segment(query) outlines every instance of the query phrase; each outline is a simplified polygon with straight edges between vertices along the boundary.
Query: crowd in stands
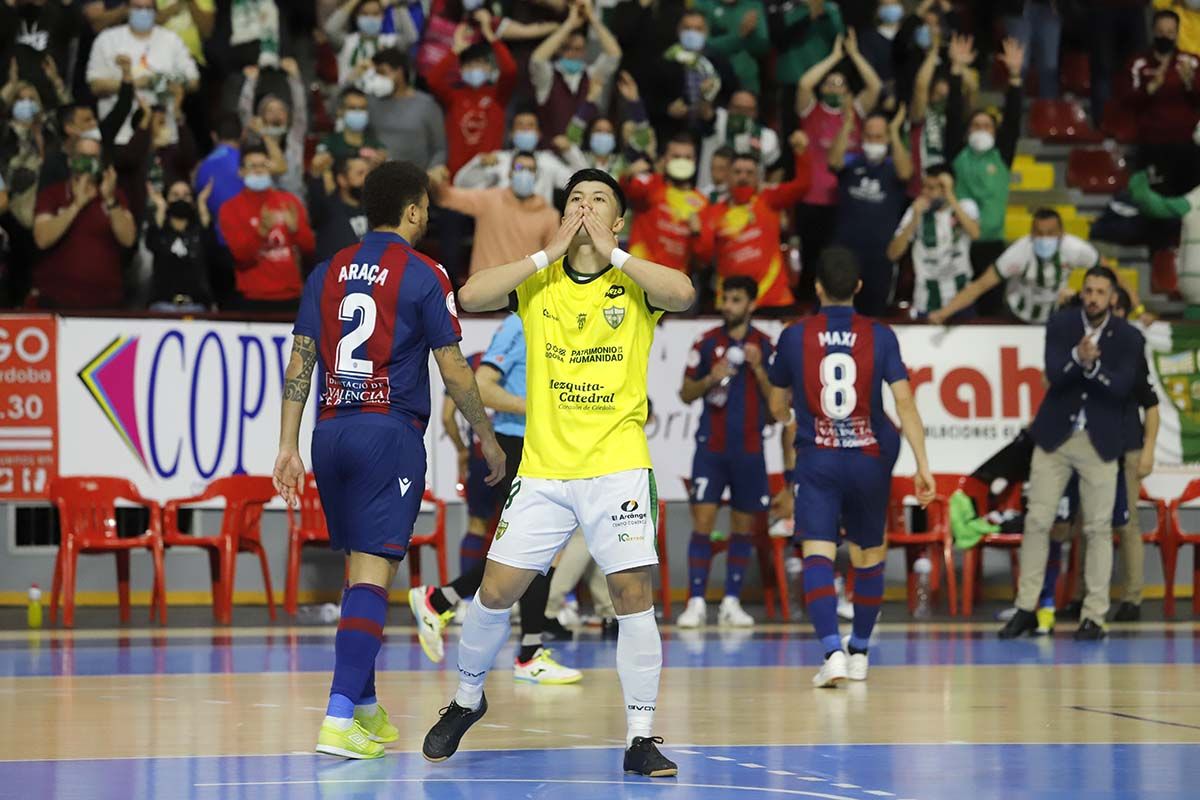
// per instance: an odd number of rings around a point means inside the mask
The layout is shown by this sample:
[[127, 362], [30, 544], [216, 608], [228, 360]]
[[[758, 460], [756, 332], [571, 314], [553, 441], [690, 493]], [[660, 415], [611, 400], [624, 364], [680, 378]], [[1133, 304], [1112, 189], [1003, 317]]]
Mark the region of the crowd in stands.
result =
[[[1137, 131], [1126, 155], [1142, 171], [1142, 204], [1183, 197], [1200, 182], [1200, 0], [379, 0], [0, 0], [0, 116], [1, 307], [77, 311], [147, 308], [157, 312], [293, 312], [310, 269], [366, 232], [360, 197], [366, 172], [386, 159], [410, 160], [429, 172], [433, 216], [424, 248], [460, 283], [473, 271], [539, 251], [555, 229], [565, 180], [580, 167], [600, 167], [621, 180], [629, 199], [628, 250], [692, 274], [705, 311], [713, 309], [723, 279], [740, 274], [755, 280], [762, 311], [794, 315], [813, 303], [812, 264], [831, 243], [852, 248], [863, 266], [860, 312], [950, 322], [978, 315], [1041, 323], [1064, 295], [1070, 268], [1094, 266], [1101, 256], [1050, 207], [1035, 211], [1027, 236], [1005, 237], [1013, 166], [1033, 98], [1059, 98], [1063, 53], [1083, 50], [1090, 58], [1090, 113], [1098, 130], [1114, 107], [1129, 112]], [[1164, 247], [1178, 245], [1179, 217], [1149, 219], [1132, 234], [1120, 195], [1101, 222], [1114, 242]]]

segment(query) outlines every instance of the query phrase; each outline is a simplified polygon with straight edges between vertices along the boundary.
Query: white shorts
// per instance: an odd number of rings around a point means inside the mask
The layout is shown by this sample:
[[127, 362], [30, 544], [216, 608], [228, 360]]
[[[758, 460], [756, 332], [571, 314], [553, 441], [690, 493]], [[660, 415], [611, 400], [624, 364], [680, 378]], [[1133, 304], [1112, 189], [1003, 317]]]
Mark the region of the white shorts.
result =
[[514, 481], [487, 557], [501, 564], [546, 573], [558, 552], [566, 543], [577, 527], [582, 529], [589, 551], [605, 575], [657, 563], [656, 538], [658, 519], [658, 498], [652, 469], [635, 469], [585, 479], [555, 480], [518, 476]]

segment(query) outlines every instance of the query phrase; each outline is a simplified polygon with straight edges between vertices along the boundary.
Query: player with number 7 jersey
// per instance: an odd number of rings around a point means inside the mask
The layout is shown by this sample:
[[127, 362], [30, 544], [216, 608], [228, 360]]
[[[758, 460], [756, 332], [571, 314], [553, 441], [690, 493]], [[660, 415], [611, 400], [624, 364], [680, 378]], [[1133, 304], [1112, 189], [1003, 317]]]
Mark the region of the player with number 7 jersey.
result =
[[[802, 542], [805, 597], [810, 616], [825, 654], [825, 663], [812, 681], [816, 687], [833, 687], [845, 679], [866, 680], [868, 644], [882, 601], [886, 514], [891, 495], [892, 472], [899, 453], [899, 434], [883, 407], [883, 388], [886, 383], [892, 393], [905, 438], [913, 449], [918, 472], [914, 479], [918, 502], [924, 505], [933, 500], [934, 486], [925, 450], [924, 431], [913, 397], [895, 333], [886, 325], [854, 313], [853, 300], [862, 285], [857, 258], [845, 248], [827, 248], [817, 262], [816, 290], [822, 306], [817, 314], [789, 326], [780, 337], [767, 372], [772, 385], [771, 410], [777, 420], [786, 421], [794, 414], [796, 428], [793, 485], [796, 537]], [[853, 632], [844, 645], [838, 630], [833, 564], [842, 531], [849, 543], [851, 562], [855, 570]]]

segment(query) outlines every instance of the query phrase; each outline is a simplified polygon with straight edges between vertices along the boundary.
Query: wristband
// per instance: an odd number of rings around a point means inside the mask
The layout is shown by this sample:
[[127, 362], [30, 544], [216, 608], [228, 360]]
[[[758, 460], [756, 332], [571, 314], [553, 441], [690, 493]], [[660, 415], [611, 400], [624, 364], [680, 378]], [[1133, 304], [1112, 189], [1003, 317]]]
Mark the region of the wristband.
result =
[[790, 469], [785, 469], [783, 472], [783, 476], [786, 482], [790, 484], [795, 481], [795, 468]]
[[610, 256], [610, 263], [619, 270], [623, 268], [624, 264], [631, 258], [631, 254], [617, 247], [618, 248], [614, 248]]
[[544, 250], [535, 253], [528, 257], [534, 262], [537, 272], [545, 268], [549, 265], [549, 260], [547, 255]]

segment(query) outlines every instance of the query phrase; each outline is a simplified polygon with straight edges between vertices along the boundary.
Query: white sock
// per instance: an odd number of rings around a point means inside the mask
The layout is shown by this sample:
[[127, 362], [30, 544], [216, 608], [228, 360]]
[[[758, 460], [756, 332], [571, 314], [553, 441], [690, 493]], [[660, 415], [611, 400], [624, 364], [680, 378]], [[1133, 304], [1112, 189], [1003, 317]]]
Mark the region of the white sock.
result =
[[483, 606], [477, 593], [469, 607], [461, 635], [458, 654], [459, 684], [454, 701], [460, 706], [474, 710], [479, 706], [487, 673], [494, 663], [496, 656], [511, 632], [510, 609], [495, 610]]
[[627, 716], [627, 731], [626, 746], [630, 746], [634, 737], [649, 737], [651, 733], [662, 665], [662, 653], [661, 640], [653, 607], [642, 612], [617, 617], [619, 625], [616, 659], [617, 669], [623, 692]]
[[353, 725], [354, 721], [353, 717], [347, 718], [335, 717], [326, 715], [324, 719], [324, 724], [341, 730], [347, 730]]
[[540, 648], [542, 644], [542, 637], [540, 633], [536, 634], [522, 634], [521, 645], [523, 647], [535, 646]]
[[376, 702], [366, 704], [357, 704], [355, 707], [355, 712], [367, 717], [374, 717], [378, 712], [378, 703]]
[[441, 592], [448, 603], [455, 605], [462, 599], [455, 589], [450, 585], [439, 587]]

